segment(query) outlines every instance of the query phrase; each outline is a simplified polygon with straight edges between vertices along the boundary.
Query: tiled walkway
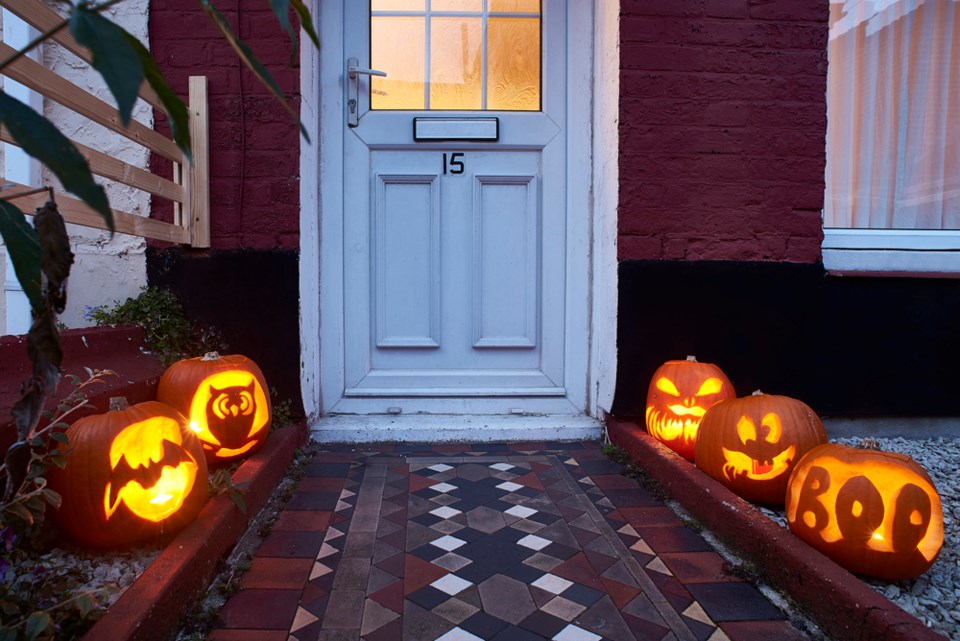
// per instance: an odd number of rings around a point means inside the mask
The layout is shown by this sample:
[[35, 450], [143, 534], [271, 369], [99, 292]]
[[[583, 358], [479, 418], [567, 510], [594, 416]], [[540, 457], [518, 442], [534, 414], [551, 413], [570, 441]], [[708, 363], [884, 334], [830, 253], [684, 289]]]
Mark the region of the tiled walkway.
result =
[[548, 639], [560, 641], [705, 640], [789, 641], [806, 638], [751, 584], [724, 572], [724, 562], [709, 545], [601, 453], [600, 444], [543, 444], [415, 445], [378, 446], [362, 451], [336, 447], [317, 453], [243, 579], [242, 588], [223, 608], [211, 641], [465, 641], [472, 640], [521, 641]]

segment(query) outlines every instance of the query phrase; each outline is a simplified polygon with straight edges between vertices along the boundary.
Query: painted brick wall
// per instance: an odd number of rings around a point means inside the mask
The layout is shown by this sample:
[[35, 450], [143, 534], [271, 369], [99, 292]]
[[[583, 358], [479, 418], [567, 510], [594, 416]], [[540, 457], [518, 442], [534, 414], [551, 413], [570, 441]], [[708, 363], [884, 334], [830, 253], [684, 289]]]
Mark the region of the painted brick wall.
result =
[[[299, 249], [299, 130], [289, 116], [252, 74], [243, 67], [195, 0], [152, 0], [150, 4], [149, 28], [151, 48], [169, 83], [182, 96], [186, 96], [188, 76], [207, 75], [209, 84], [211, 147], [211, 211], [212, 247], [219, 249]], [[268, 69], [296, 110], [299, 102], [299, 68], [290, 65], [291, 49], [288, 37], [281, 29], [266, 2], [236, 2], [217, 5], [240, 37]], [[163, 218], [170, 213], [155, 210], [155, 217]], [[163, 114], [157, 114], [158, 123], [165, 129]]]
[[820, 213], [823, 203], [826, 122], [825, 89], [828, 0], [623, 0], [621, 7], [620, 168], [619, 252], [621, 259], [720, 260], [815, 262], [820, 258], [821, 229]]

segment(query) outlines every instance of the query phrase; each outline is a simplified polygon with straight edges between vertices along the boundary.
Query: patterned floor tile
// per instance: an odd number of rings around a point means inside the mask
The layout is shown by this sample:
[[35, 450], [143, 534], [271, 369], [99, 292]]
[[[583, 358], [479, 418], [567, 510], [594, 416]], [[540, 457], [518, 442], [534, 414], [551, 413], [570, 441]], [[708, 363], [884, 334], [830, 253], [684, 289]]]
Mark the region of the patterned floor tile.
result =
[[669, 508], [620, 473], [620, 467], [602, 454], [598, 443], [435, 444], [376, 444], [366, 449], [332, 447], [318, 454], [256, 555], [243, 584], [249, 589], [233, 597], [221, 613], [221, 625], [210, 637], [261, 628], [288, 632], [288, 640], [363, 641], [621, 641], [674, 639], [680, 641], [798, 640], [805, 638], [749, 583], [723, 574], [724, 563], [700, 536], [682, 524]]

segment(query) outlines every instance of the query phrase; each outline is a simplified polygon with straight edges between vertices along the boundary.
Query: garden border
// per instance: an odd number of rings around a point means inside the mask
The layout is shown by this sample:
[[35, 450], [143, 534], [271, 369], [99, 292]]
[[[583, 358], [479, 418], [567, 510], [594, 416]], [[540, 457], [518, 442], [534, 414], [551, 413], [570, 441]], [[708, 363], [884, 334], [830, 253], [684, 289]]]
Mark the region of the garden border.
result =
[[722, 542], [753, 567], [771, 587], [787, 595], [800, 612], [836, 641], [944, 641], [944, 637], [898, 606], [859, 579], [770, 519], [749, 503], [650, 436], [643, 426], [631, 421], [608, 416], [606, 423], [608, 437], [612, 443], [624, 449], [636, 464], [660, 483], [679, 504]]

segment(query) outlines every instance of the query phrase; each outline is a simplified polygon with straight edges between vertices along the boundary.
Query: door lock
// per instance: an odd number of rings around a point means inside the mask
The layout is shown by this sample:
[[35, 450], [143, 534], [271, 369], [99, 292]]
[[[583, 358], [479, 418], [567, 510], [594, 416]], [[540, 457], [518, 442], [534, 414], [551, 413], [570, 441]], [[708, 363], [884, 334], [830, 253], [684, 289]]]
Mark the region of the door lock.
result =
[[347, 123], [349, 127], [357, 127], [359, 120], [359, 104], [358, 100], [359, 88], [359, 79], [361, 75], [386, 77], [387, 73], [383, 71], [372, 69], [359, 67], [358, 58], [352, 57], [347, 60]]

